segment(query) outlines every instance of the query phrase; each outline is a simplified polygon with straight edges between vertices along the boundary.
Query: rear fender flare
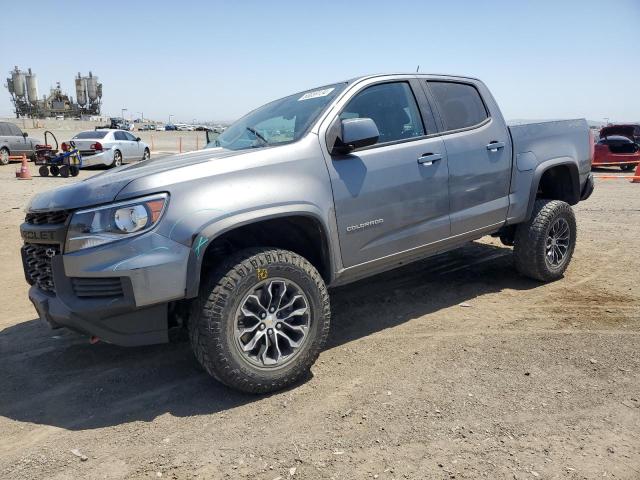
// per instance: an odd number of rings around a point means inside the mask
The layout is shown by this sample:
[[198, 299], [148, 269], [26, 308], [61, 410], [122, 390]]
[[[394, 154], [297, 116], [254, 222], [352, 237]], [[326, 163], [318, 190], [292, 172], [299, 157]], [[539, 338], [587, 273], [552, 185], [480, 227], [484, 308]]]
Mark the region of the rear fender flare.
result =
[[579, 201], [580, 197], [580, 190], [579, 171], [577, 162], [572, 157], [559, 157], [544, 161], [535, 168], [532, 178], [531, 187], [525, 221], [531, 217], [534, 207], [541, 178], [545, 172], [554, 167], [561, 166], [567, 166], [570, 172], [572, 187], [572, 193], [573, 201], [568, 203], [573, 205]]

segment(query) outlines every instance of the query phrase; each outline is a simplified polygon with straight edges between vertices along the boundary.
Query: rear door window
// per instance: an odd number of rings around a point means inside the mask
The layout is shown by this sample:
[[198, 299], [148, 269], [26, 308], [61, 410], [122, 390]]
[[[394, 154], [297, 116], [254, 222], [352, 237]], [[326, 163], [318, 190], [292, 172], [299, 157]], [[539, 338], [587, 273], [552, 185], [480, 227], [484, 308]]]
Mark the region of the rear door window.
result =
[[427, 81], [432, 93], [443, 121], [445, 130], [449, 131], [467, 128], [475, 126], [481, 123], [489, 117], [483, 101], [479, 93], [475, 87], [469, 84], [451, 82], [435, 81]]
[[425, 131], [417, 104], [409, 84], [405, 82], [395, 82], [375, 85], [366, 88], [354, 96], [344, 108], [340, 115], [340, 119], [357, 118], [371, 118], [377, 125], [380, 135], [377, 143], [384, 143], [408, 139], [425, 135]]
[[115, 140], [120, 140], [120, 141], [124, 140], [124, 141], [128, 140], [126, 135], [125, 132], [120, 131], [116, 131], [115, 133], [114, 131], [114, 136]]
[[11, 135], [10, 134], [10, 130], [9, 132], [8, 124], [4, 123], [0, 123], [0, 135], [5, 136]]
[[125, 132], [123, 132], [125, 136], [125, 139], [129, 141], [136, 141], [136, 137], [134, 137], [131, 133]]

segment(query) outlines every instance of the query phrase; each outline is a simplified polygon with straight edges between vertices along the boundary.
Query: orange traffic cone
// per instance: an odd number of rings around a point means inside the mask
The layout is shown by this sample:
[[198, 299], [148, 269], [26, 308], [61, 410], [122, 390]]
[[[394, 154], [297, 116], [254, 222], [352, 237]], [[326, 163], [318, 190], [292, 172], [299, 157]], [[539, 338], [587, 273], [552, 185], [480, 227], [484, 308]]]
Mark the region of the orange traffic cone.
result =
[[19, 173], [17, 171], [17, 178], [21, 180], [31, 180], [32, 178], [28, 165], [28, 163], [26, 155], [22, 155], [22, 163], [20, 168]]
[[631, 183], [640, 183], [640, 162], [637, 166], [634, 176], [632, 179]]

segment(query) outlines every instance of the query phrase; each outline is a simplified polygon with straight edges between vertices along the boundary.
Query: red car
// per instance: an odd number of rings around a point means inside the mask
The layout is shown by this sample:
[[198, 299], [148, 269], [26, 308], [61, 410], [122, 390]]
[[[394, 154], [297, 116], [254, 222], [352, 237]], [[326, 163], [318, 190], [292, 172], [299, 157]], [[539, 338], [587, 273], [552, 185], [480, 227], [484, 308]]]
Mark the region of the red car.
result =
[[[600, 138], [595, 145], [593, 161], [592, 166], [596, 167], [600, 164], [615, 163], [620, 163], [620, 168], [624, 171], [633, 170], [640, 162], [640, 125], [628, 124], [630, 125], [610, 125], [601, 129], [600, 134]], [[622, 163], [623, 162], [635, 162], [633, 163]]]

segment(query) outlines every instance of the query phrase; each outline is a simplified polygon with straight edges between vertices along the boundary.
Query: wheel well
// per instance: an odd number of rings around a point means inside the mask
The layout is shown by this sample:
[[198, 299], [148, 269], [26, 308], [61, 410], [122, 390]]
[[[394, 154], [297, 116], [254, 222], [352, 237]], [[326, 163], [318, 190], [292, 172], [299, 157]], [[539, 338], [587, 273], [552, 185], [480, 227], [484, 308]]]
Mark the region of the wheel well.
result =
[[278, 248], [292, 251], [307, 259], [318, 271], [326, 282], [330, 282], [331, 272], [331, 267], [328, 243], [324, 230], [319, 221], [307, 216], [291, 216], [264, 220], [238, 227], [215, 238], [208, 246], [204, 254], [201, 269], [201, 275], [216, 265], [219, 260], [232, 251], [244, 248], [260, 246]]
[[544, 172], [539, 182], [536, 198], [540, 198], [554, 200], [562, 200], [573, 206], [579, 201], [579, 184], [577, 171], [568, 165], [559, 165], [550, 168]]

